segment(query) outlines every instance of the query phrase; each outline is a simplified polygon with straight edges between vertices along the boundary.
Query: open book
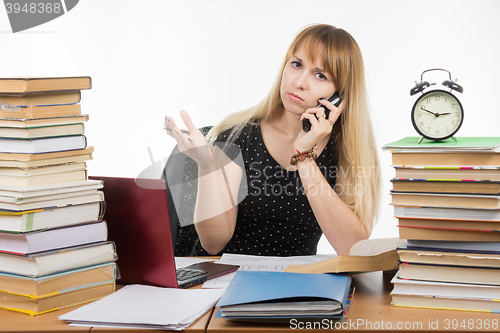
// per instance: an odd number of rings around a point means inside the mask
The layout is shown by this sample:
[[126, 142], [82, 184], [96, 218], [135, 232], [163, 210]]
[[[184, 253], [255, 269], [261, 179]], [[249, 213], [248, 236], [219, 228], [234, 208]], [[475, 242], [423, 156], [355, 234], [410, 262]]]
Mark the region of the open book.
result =
[[306, 273], [330, 273], [353, 272], [384, 271], [397, 269], [399, 257], [396, 248], [406, 241], [398, 238], [382, 238], [378, 239], [369, 239], [360, 241], [354, 244], [350, 250], [349, 255], [343, 255], [321, 261], [316, 263], [305, 265], [290, 265], [286, 268], [285, 272]]

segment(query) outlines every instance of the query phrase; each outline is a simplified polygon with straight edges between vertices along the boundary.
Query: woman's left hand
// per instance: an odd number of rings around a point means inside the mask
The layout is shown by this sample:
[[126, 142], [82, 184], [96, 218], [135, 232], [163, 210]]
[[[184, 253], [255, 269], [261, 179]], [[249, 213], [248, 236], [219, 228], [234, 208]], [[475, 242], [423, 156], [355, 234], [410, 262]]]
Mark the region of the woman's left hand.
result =
[[177, 142], [179, 150], [196, 161], [199, 167], [204, 168], [211, 169], [213, 160], [212, 152], [210, 146], [205, 137], [197, 128], [194, 124], [186, 111], [182, 110], [180, 114], [183, 121], [187, 127], [187, 131], [179, 129], [177, 125], [172, 117], [166, 116], [164, 124], [166, 132], [170, 137], [174, 138]]
[[301, 152], [304, 151], [309, 150], [325, 137], [331, 133], [333, 126], [342, 112], [344, 106], [343, 102], [337, 107], [327, 100], [323, 99], [319, 100], [319, 102], [330, 110], [330, 114], [327, 118], [323, 107], [309, 108], [303, 113], [298, 121], [302, 121], [307, 118], [311, 123], [311, 128], [309, 132], [301, 131], [298, 135], [294, 143], [294, 149]]

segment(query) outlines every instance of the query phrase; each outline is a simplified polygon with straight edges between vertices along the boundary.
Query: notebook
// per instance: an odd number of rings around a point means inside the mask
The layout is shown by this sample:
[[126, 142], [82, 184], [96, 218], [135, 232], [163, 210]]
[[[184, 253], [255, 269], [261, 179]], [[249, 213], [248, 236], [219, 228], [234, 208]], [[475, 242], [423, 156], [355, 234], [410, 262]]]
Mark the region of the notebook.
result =
[[108, 239], [116, 244], [117, 262], [119, 273], [118, 283], [137, 284], [145, 284], [164, 287], [183, 288], [202, 283], [208, 280], [237, 270], [239, 266], [235, 265], [217, 264], [210, 262], [206, 262], [195, 264], [176, 270], [169, 219], [167, 195], [165, 181], [160, 179], [141, 179], [112, 177], [94, 176], [89, 178], [103, 181], [104, 185], [103, 189], [106, 206], [104, 218], [108, 226]]
[[352, 278], [346, 274], [319, 274], [252, 271], [238, 271], [234, 277], [216, 306], [220, 308], [214, 317], [234, 320], [251, 321], [281, 321], [285, 319], [290, 323], [290, 319], [320, 318], [339, 319], [347, 315], [347, 302]]

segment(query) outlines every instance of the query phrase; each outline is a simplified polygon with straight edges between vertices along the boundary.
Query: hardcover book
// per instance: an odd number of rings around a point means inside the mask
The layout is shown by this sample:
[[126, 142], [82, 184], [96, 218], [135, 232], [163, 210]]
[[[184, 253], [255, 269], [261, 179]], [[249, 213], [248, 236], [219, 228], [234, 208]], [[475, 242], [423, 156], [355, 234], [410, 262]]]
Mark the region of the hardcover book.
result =
[[406, 192], [391, 192], [392, 199], [391, 204], [396, 205], [407, 206], [430, 207], [468, 208], [483, 209], [500, 209], [500, 196], [492, 195], [476, 195], [470, 194], [468, 195], [458, 194], [418, 193]]
[[105, 202], [92, 202], [92, 203], [54, 208], [42, 208], [34, 210], [17, 212], [13, 211], [0, 211], [0, 231], [9, 232], [23, 232], [47, 229], [82, 223], [102, 220], [105, 210]]
[[34, 299], [27, 297], [5, 293], [0, 295], [0, 308], [23, 313], [33, 316], [85, 303], [97, 300], [111, 294], [115, 291], [115, 282], [108, 282], [90, 286], [52, 295], [47, 297]]
[[28, 154], [0, 153], [0, 167], [14, 167], [25, 168], [50, 165], [84, 161], [93, 159], [92, 154], [94, 150], [94, 146], [89, 146], [84, 149], [38, 154]]
[[83, 181], [37, 186], [30, 187], [16, 186], [3, 186], [0, 190], [0, 202], [18, 203], [25, 202], [32, 202], [45, 200], [45, 198], [55, 198], [55, 196], [76, 196], [80, 193], [96, 190], [103, 188], [103, 185], [101, 181], [93, 180], [83, 180]]
[[390, 294], [405, 295], [409, 295], [430, 297], [435, 296], [440, 297], [463, 298], [470, 298], [479, 299], [483, 298], [500, 299], [500, 287], [496, 286], [472, 284], [454, 283], [412, 280], [400, 278], [399, 273], [398, 272], [390, 282], [395, 286]]
[[445, 167], [417, 166], [394, 166], [395, 170], [395, 178], [406, 179], [444, 180], [455, 180], [459, 181], [463, 180], [472, 181], [500, 181], [500, 167], [498, 166], [452, 166]]
[[462, 221], [447, 219], [424, 219], [402, 218], [398, 218], [398, 226], [415, 227], [431, 229], [462, 230], [476, 231], [493, 232], [491, 231], [500, 232], [500, 222], [482, 221], [468, 220]]
[[478, 267], [493, 267], [500, 268], [500, 253], [490, 253], [487, 251], [478, 251], [472, 252], [465, 249], [457, 249], [453, 251], [447, 251], [438, 249], [424, 248], [420, 248], [416, 249], [405, 246], [398, 247], [398, 252], [401, 262], [446, 265], [452, 265]]
[[107, 240], [107, 228], [105, 220], [100, 222], [88, 223], [47, 230], [27, 232], [23, 233], [0, 233], [0, 252], [22, 255], [27, 255], [46, 251], [59, 249], [93, 243], [102, 242]]
[[496, 267], [473, 266], [451, 265], [420, 263], [401, 262], [400, 267], [400, 274], [401, 278], [428, 281], [432, 281], [458, 283], [462, 283], [479, 284], [500, 286], [500, 268]]
[[0, 263], [1, 271], [3, 272], [35, 278], [73, 269], [116, 261], [116, 252], [114, 243], [110, 242], [95, 243], [68, 248], [52, 250], [30, 254], [22, 255], [0, 252]]
[[434, 309], [454, 310], [471, 311], [494, 313], [500, 312], [500, 303], [490, 298], [465, 298], [447, 297], [425, 296], [404, 295], [394, 294], [392, 297], [392, 303], [394, 306], [423, 308]]
[[449, 241], [470, 241], [493, 242], [500, 242], [500, 233], [492, 231], [479, 231], [464, 229], [448, 228], [450, 229], [438, 228], [427, 228], [403, 226], [399, 225], [399, 234], [401, 239], [418, 240], [426, 240]]
[[27, 187], [61, 183], [70, 182], [81, 181], [87, 179], [87, 172], [86, 168], [84, 169], [67, 171], [56, 174], [46, 174], [27, 176], [0, 175], [0, 185], [7, 186], [23, 186]]
[[73, 77], [37, 77], [15, 78], [0, 78], [0, 94], [23, 94], [44, 92], [53, 91], [78, 90], [91, 89], [92, 86], [91, 77], [87, 76], [77, 76]]
[[77, 124], [45, 126], [25, 128], [4, 127], [0, 127], [0, 137], [7, 138], [30, 139], [36, 138], [53, 137], [60, 136], [79, 135], [83, 135], [84, 131], [84, 123], [79, 123]]
[[[57, 105], [74, 104], [79, 103], [81, 99], [81, 95], [80, 91], [67, 91], [65, 92], [56, 92], [15, 96], [0, 95], [0, 105], [4, 104], [4, 110], [0, 114], [5, 118], [23, 118], [22, 116], [15, 116], [18, 111], [20, 114], [25, 113], [23, 109], [24, 106], [46, 106]], [[17, 106], [20, 108], [12, 108]], [[32, 118], [31, 116], [25, 118]]]
[[[42, 106], [31, 105], [20, 107], [12, 107], [8, 106], [3, 109], [0, 106], [0, 118], [24, 119], [26, 118], [30, 119], [43, 118], [57, 117], [64, 116], [77, 115], [81, 114], [81, 104], [63, 104], [61, 105], [40, 105]], [[0, 103], [5, 99], [0, 96]]]
[[391, 180], [393, 187], [393, 191], [398, 192], [450, 193], [463, 194], [500, 194], [500, 181], [474, 181], [440, 180], [409, 179], [397, 179], [395, 178]]
[[500, 153], [496, 151], [487, 151], [471, 150], [466, 152], [456, 152], [452, 151], [430, 152], [432, 153], [413, 151], [409, 152], [405, 151], [392, 151], [392, 164], [396, 166], [467, 166], [471, 167], [492, 166], [500, 166]]
[[31, 278], [23, 276], [5, 273], [0, 273], [0, 293], [6, 293], [18, 295], [34, 299], [47, 297], [51, 295], [63, 293], [74, 289], [107, 282], [114, 282], [116, 279], [117, 267], [116, 263], [106, 263], [102, 264], [66, 271], [37, 278]]
[[6, 118], [0, 118], [0, 127], [28, 128], [32, 127], [43, 126], [47, 126], [67, 124], [83, 123], [89, 121], [89, 116], [86, 114], [79, 114], [81, 115], [65, 116], [55, 117], [35, 119], [25, 118], [20, 119]]
[[44, 153], [72, 150], [85, 149], [87, 142], [85, 135], [76, 135], [74, 136], [52, 137], [48, 138], [26, 139], [18, 139], [0, 138], [0, 152], [7, 153], [27, 153], [25, 154]]
[[38, 198], [41, 200], [29, 200], [26, 202], [19, 202], [7, 203], [0, 201], [0, 209], [14, 211], [26, 211], [40, 209], [63, 207], [78, 205], [95, 202], [99, 202], [104, 201], [104, 194], [102, 191], [94, 190], [86, 193], [73, 193], [73, 195], [60, 195], [42, 198]]
[[482, 209], [452, 208], [419, 207], [394, 206], [394, 215], [399, 218], [442, 219], [447, 219], [467, 221], [467, 220], [490, 221], [500, 221], [500, 210], [488, 209], [490, 210]]
[[382, 146], [384, 150], [428, 150], [428, 152], [442, 150], [453, 150], [457, 151], [462, 150], [494, 150], [500, 147], [500, 137], [456, 137], [457, 142], [451, 138], [445, 140], [437, 141], [424, 139], [421, 143], [418, 143], [420, 137], [406, 137], [402, 139]]

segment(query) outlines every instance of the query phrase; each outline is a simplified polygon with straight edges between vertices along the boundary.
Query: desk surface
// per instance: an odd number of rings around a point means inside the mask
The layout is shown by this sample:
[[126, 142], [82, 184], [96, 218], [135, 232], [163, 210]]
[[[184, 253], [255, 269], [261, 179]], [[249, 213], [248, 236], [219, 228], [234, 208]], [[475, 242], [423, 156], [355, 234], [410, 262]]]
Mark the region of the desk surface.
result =
[[[352, 275], [355, 292], [347, 321], [343, 324], [344, 328], [358, 330], [373, 330], [379, 332], [400, 330], [425, 332], [454, 331], [485, 331], [496, 332], [500, 331], [500, 314], [458, 311], [436, 310], [410, 308], [392, 307], [390, 293], [392, 289], [391, 279], [393, 275], [379, 272]], [[74, 307], [33, 317], [23, 314], [4, 310], [0, 310], [0, 332], [98, 332], [109, 331], [118, 332], [118, 329], [102, 329], [83, 327], [70, 327], [63, 322], [58, 320], [57, 317], [76, 308]], [[233, 322], [213, 317], [215, 311], [210, 311], [185, 330], [191, 332], [225, 333], [247, 331], [271, 332], [288, 331], [292, 327], [288, 324], [256, 324]], [[326, 327], [315, 330], [307, 330], [307, 332], [324, 332]], [[129, 333], [140, 330], [124, 330]], [[493, 320], [496, 320], [497, 326], [493, 327]], [[489, 323], [489, 329], [484, 327]], [[151, 330], [144, 330], [143, 332], [151, 332]]]
[[81, 327], [70, 327], [62, 321], [58, 320], [58, 316], [71, 311], [79, 307], [72, 307], [66, 309], [47, 313], [45, 314], [32, 317], [26, 314], [10, 311], [0, 309], [0, 332], [75, 332], [90, 332], [89, 328]]
[[[50, 332], [64, 333], [85, 332], [119, 332], [119, 329], [90, 328], [91, 327], [70, 327], [65, 322], [58, 320], [58, 316], [74, 310], [79, 307], [72, 307], [67, 309], [52, 312], [32, 317], [28, 315], [20, 313], [4, 310], [0, 310], [0, 332], [25, 332], [36, 333], [41, 332], [45, 333]], [[207, 326], [212, 314], [212, 310], [210, 310], [186, 329], [185, 332], [202, 333], [206, 332]], [[152, 330], [138, 330], [128, 329], [123, 331], [128, 333], [141, 332], [164, 332], [166, 331]]]

